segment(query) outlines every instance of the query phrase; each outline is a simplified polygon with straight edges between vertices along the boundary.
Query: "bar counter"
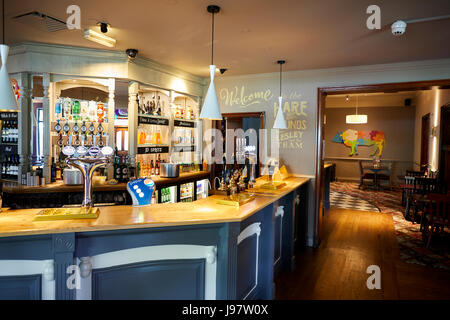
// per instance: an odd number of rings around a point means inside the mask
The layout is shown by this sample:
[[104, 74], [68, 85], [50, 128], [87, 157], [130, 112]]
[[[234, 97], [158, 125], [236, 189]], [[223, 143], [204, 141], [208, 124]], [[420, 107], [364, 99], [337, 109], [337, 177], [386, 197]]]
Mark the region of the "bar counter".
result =
[[[278, 190], [263, 190], [256, 187], [265, 180], [258, 180], [255, 189], [249, 190], [257, 196], [254, 201], [238, 207], [217, 204], [217, 200], [225, 196], [216, 195], [189, 203], [155, 204], [148, 207], [117, 206], [101, 207], [99, 217], [95, 219], [44, 221], [33, 222], [33, 218], [41, 209], [5, 210], [0, 213], [0, 299], [180, 299], [272, 299], [274, 294], [273, 277], [283, 269], [293, 268], [295, 242], [299, 236], [296, 232], [307, 207], [307, 178], [292, 177], [285, 180], [286, 186]], [[67, 284], [72, 280], [70, 270], [79, 275], [72, 288]]]

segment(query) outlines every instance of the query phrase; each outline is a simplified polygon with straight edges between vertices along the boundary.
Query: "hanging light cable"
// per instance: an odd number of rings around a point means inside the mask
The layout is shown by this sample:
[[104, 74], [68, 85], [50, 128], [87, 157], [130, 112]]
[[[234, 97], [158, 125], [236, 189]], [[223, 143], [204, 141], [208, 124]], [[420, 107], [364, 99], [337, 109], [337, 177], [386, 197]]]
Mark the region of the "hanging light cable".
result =
[[279, 106], [278, 110], [273, 127], [275, 129], [287, 129], [287, 127], [286, 123], [282, 109], [282, 65], [286, 63], [285, 62], [284, 60], [280, 60], [276, 62], [280, 65], [280, 83], [279, 102]]
[[2, 23], [3, 27], [2, 32], [2, 43], [0, 46], [0, 52], [2, 65], [0, 71], [0, 111], [5, 112], [19, 112], [18, 104], [14, 93], [7, 69], [6, 65], [9, 51], [9, 47], [5, 43], [5, 7], [4, 0], [2, 0]]
[[207, 11], [212, 14], [212, 30], [211, 53], [210, 78], [211, 78], [210, 83], [200, 115], [200, 119], [222, 120], [222, 116], [220, 110], [214, 83], [214, 77], [216, 69], [213, 58], [214, 58], [214, 15], [220, 11], [220, 7], [216, 5], [210, 5], [207, 7]]

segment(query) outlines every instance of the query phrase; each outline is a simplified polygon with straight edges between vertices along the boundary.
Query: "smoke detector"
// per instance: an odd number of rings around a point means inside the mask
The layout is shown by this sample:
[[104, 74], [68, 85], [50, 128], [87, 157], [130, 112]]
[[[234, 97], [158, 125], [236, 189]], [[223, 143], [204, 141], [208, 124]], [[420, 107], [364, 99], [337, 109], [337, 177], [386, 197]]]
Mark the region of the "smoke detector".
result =
[[407, 24], [406, 22], [401, 20], [398, 20], [394, 22], [391, 27], [392, 34], [396, 36], [399, 36], [404, 34], [406, 30]]

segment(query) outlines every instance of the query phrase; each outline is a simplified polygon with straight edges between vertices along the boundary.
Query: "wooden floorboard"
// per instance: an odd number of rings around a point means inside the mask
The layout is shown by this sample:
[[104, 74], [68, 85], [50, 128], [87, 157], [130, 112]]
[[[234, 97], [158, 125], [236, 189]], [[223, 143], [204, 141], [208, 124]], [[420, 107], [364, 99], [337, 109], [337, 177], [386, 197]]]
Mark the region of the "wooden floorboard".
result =
[[[316, 249], [307, 248], [296, 254], [296, 269], [291, 272], [286, 271], [281, 273], [275, 281], [276, 285], [276, 299], [385, 299], [389, 300], [404, 299], [450, 299], [450, 272], [434, 268], [405, 263], [400, 258], [393, 220], [391, 215], [374, 212], [356, 211], [332, 208], [326, 212], [326, 216], [324, 220], [324, 234], [320, 247]], [[369, 265], [378, 265], [381, 270], [381, 289], [369, 290], [366, 285], [366, 280], [370, 275], [365, 272]]]

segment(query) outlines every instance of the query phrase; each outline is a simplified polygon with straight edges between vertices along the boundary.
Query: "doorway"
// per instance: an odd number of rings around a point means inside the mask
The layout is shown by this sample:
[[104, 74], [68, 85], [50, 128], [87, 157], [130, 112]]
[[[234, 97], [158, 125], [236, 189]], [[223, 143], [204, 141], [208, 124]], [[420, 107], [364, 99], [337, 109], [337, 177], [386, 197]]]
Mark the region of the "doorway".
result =
[[[220, 130], [224, 139], [223, 142], [223, 149], [226, 153], [226, 132], [230, 129], [236, 130], [237, 129], [241, 129], [245, 132], [250, 129], [255, 129], [257, 136], [256, 155], [256, 163], [255, 178], [260, 176], [261, 163], [259, 157], [259, 149], [261, 145], [263, 145], [262, 137], [259, 136], [259, 130], [265, 128], [265, 112], [252, 112], [250, 113], [223, 113], [222, 116], [223, 120], [217, 120], [213, 121], [213, 128]], [[212, 166], [211, 175], [211, 181], [215, 181], [215, 178], [221, 176], [224, 169], [224, 165], [214, 163]], [[232, 155], [233, 159], [237, 159], [236, 150], [237, 144], [235, 135], [234, 148]], [[245, 137], [245, 145], [248, 146], [250, 142], [249, 137]], [[215, 188], [219, 186], [214, 186]]]
[[444, 182], [448, 192], [450, 189], [450, 104], [441, 107], [441, 111], [440, 124], [441, 128], [440, 132], [439, 161], [439, 169], [440, 173], [439, 175], [442, 182]]
[[430, 129], [430, 113], [429, 113], [422, 117], [421, 128], [421, 148], [420, 165], [420, 169], [423, 170], [427, 168], [429, 164], [429, 143], [431, 130]]
[[[318, 247], [322, 238], [322, 229], [323, 219], [327, 215], [323, 216], [325, 175], [324, 174], [324, 150], [325, 142], [324, 137], [325, 109], [326, 97], [329, 95], [366, 93], [387, 92], [412, 91], [417, 90], [429, 90], [434, 88], [443, 89], [450, 89], [450, 78], [443, 80], [436, 80], [411, 82], [391, 83], [367, 85], [360, 85], [336, 87], [328, 87], [318, 88], [318, 99], [316, 135], [315, 172], [314, 197], [314, 206], [315, 210], [314, 215], [313, 243], [314, 247]], [[448, 168], [449, 164], [449, 156], [447, 151], [447, 160], [443, 159], [445, 157], [444, 152], [441, 152], [440, 160], [441, 162], [440, 166], [441, 176], [443, 179], [442, 168], [444, 167]], [[450, 169], [448, 169], [446, 174], [450, 176]], [[446, 123], [445, 120], [441, 120], [441, 123]], [[442, 138], [440, 143], [444, 142]], [[441, 129], [444, 130], [443, 125]], [[441, 131], [441, 137], [443, 136]]]

